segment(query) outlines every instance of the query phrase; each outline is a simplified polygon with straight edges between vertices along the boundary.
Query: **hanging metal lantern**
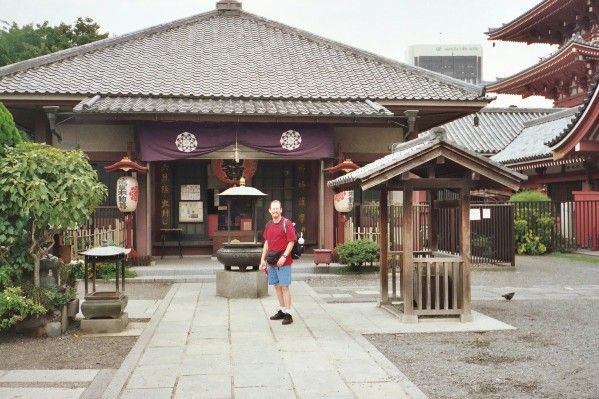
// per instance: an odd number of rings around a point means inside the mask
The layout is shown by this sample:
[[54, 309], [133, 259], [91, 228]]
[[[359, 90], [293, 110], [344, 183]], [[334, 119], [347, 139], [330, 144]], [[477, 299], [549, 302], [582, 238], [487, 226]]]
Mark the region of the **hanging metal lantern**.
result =
[[342, 213], [347, 213], [352, 211], [354, 204], [354, 191], [343, 191], [334, 195], [334, 206], [336, 211]]
[[134, 212], [137, 206], [139, 193], [139, 187], [136, 178], [129, 176], [122, 176], [117, 180], [116, 199], [117, 206], [120, 211], [125, 213], [130, 212]]

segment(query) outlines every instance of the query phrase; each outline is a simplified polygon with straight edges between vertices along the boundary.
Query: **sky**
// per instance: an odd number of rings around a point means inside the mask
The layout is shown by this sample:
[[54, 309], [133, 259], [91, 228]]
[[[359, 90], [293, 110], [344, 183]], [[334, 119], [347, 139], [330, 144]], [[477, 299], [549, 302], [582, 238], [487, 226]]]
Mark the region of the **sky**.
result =
[[[488, 81], [509, 76], [536, 63], [558, 48], [547, 45], [500, 42], [491, 43], [483, 32], [501, 26], [538, 4], [541, 0], [290, 0], [242, 0], [243, 9], [249, 12], [400, 61], [405, 62], [407, 46], [418, 44], [479, 44], [483, 46], [483, 80]], [[72, 23], [79, 17], [91, 17], [100, 24], [102, 32], [109, 32], [111, 36], [130, 32], [214, 9], [217, 0], [0, 0], [0, 20], [22, 24], [48, 21], [53, 25], [61, 22]], [[538, 97], [532, 97], [523, 101], [516, 96], [501, 96], [492, 106], [506, 106], [510, 105], [551, 107], [551, 102]]]

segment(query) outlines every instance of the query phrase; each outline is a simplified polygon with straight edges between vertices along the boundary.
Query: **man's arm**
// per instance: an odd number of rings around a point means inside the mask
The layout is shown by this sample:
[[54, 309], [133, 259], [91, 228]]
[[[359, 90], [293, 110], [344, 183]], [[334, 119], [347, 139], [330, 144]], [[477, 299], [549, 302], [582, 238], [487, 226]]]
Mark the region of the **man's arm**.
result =
[[266, 267], [266, 262], [265, 258], [268, 251], [268, 243], [265, 239], [264, 243], [261, 258], [260, 266], [260, 270], [264, 270]]
[[278, 266], [282, 266], [285, 262], [288, 257], [291, 256], [291, 252], [293, 248], [294, 244], [294, 241], [289, 241], [286, 248], [283, 252], [277, 263]]

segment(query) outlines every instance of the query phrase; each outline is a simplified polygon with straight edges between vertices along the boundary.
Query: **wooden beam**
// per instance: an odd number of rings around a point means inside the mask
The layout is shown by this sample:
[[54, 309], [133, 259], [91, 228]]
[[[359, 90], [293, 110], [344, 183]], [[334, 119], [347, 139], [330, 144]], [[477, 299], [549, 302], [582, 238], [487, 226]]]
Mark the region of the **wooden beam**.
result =
[[509, 172], [500, 169], [483, 163], [485, 161], [472, 158], [466, 153], [460, 154], [448, 151], [444, 151], [444, 155], [449, 159], [456, 163], [461, 165], [466, 168], [478, 173], [486, 178], [496, 182], [505, 187], [509, 188], [514, 191], [518, 190], [520, 186], [520, 183], [515, 176], [510, 175]]
[[412, 200], [413, 192], [411, 188], [408, 188], [403, 191], [402, 240], [402, 249], [403, 253], [402, 260], [402, 277], [404, 277], [401, 282], [404, 304], [404, 317], [403, 321], [409, 322], [413, 322], [417, 321], [417, 317], [414, 312], [413, 301], [413, 241], [412, 237], [413, 229], [413, 207]]
[[388, 225], [389, 221], [388, 208], [388, 191], [384, 189], [380, 189], [380, 214], [379, 218], [380, 232], [380, 263], [379, 261], [380, 269], [380, 297], [381, 304], [389, 303], [388, 284], [388, 252], [389, 242]]
[[472, 321], [471, 306], [471, 249], [470, 242], [471, 238], [470, 225], [470, 195], [469, 191], [461, 190], [460, 195], [461, 224], [460, 231], [460, 253], [463, 263], [460, 279], [462, 280], [461, 288], [462, 308], [463, 312], [461, 315], [461, 321]]
[[409, 172], [417, 167], [434, 159], [441, 153], [441, 149], [437, 147], [427, 152], [420, 154], [406, 162], [398, 165], [393, 165], [383, 171], [364, 179], [361, 183], [362, 190], [365, 190], [379, 185], [405, 172]]
[[440, 189], [468, 189], [473, 186], [474, 183], [470, 180], [465, 178], [423, 178], [419, 179], [412, 179], [394, 182], [387, 186], [396, 190], [402, 190], [409, 187], [415, 190]]
[[587, 140], [583, 141], [580, 141], [580, 142], [576, 144], [575, 149], [576, 152], [599, 152], [599, 142], [595, 141], [592, 141]]

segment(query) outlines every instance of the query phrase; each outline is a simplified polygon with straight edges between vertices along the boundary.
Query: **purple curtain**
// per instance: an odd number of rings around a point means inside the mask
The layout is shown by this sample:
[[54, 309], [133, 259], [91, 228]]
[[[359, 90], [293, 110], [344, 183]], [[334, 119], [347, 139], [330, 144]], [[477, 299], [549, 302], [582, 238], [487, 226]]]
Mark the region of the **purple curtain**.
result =
[[139, 158], [143, 161], [160, 161], [191, 158], [195, 157], [224, 148], [235, 143], [236, 133], [238, 143], [255, 150], [284, 157], [289, 156], [304, 159], [313, 159], [334, 158], [333, 132], [331, 127], [326, 125], [278, 124], [205, 125], [201, 124], [163, 123], [140, 124], [135, 127], [135, 135]]

